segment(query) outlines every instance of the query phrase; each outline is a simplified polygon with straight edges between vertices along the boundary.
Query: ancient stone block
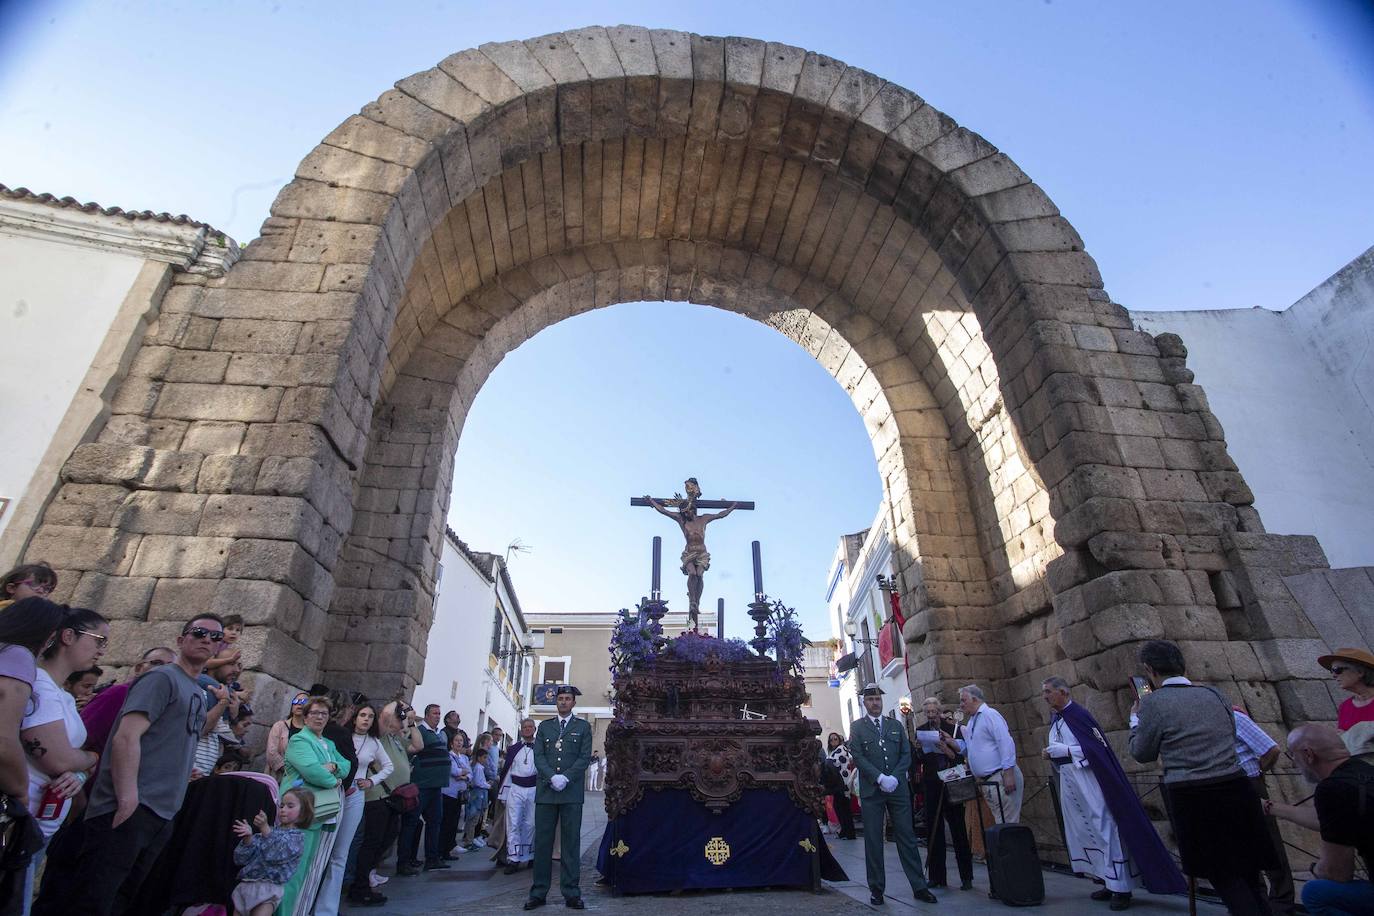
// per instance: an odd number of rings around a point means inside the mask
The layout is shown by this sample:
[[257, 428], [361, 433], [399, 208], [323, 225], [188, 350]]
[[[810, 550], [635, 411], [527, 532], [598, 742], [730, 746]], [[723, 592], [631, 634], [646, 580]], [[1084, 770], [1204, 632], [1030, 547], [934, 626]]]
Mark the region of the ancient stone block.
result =
[[182, 442], [182, 448], [189, 452], [198, 452], [208, 455], [236, 455], [247, 430], [246, 424], [233, 422], [209, 421], [198, 421], [190, 425]]
[[208, 537], [159, 535], [147, 535], [142, 539], [133, 562], [132, 574], [136, 576], [151, 576], [161, 578], [217, 578], [223, 575], [232, 539]]
[[206, 536], [249, 537], [299, 541], [308, 552], [315, 553], [318, 549], [321, 520], [318, 513], [303, 498], [253, 495], [215, 495], [209, 497], [205, 505], [199, 533]]
[[112, 576], [97, 572], [85, 572], [73, 592], [70, 601], [73, 606], [91, 608], [111, 620], [121, 619], [140, 620], [147, 619], [150, 601], [157, 579], [120, 576]]
[[240, 455], [211, 455], [203, 460], [196, 486], [197, 491], [201, 493], [248, 493], [253, 491], [261, 459], [252, 456]]
[[92, 571], [116, 575], [127, 574], [141, 539], [140, 535], [115, 528], [74, 527], [49, 524], [43, 524], [32, 538], [24, 554], [32, 561], [43, 560], [60, 570]]
[[150, 620], [162, 619], [182, 621], [189, 621], [190, 615], [210, 609], [219, 579], [209, 579], [165, 578], [157, 580], [151, 599], [147, 615]]
[[218, 615], [240, 614], [248, 626], [273, 626], [287, 632], [295, 632], [300, 623], [305, 603], [296, 591], [288, 585], [265, 580], [224, 579], [217, 583], [211, 608]]
[[154, 409], [154, 416], [196, 420], [213, 420], [261, 422], [273, 419], [282, 397], [282, 389], [237, 385], [211, 385], [187, 383], [168, 383], [163, 388]]
[[150, 491], [136, 491], [128, 496], [118, 511], [113, 516], [112, 525], [127, 531], [140, 533], [185, 535], [194, 534], [199, 524], [205, 497], [197, 494]]

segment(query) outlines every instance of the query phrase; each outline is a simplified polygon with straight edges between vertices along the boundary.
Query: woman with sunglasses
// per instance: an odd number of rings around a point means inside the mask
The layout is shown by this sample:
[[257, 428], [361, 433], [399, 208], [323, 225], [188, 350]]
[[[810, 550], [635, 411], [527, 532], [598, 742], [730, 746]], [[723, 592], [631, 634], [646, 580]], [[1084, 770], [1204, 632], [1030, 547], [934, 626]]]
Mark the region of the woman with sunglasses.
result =
[[1352, 695], [1338, 706], [1337, 727], [1351, 755], [1374, 763], [1374, 654], [1358, 648], [1340, 648], [1333, 654], [1321, 656], [1318, 660], [1321, 665], [1331, 671], [1339, 687]]
[[292, 699], [287, 717], [274, 723], [269, 732], [266, 744], [266, 773], [280, 779], [285, 763], [285, 756], [289, 740], [305, 726], [305, 707], [310, 697], [305, 691], [297, 693]]
[[[29, 808], [42, 832], [45, 846], [62, 823], [99, 759], [96, 753], [81, 749], [88, 736], [72, 695], [60, 687], [73, 672], [90, 669], [104, 653], [110, 626], [100, 614], [84, 608], [68, 609], [50, 645], [43, 652], [39, 660], [30, 711], [22, 721], [20, 733], [29, 761]], [[29, 864], [24, 912], [28, 914], [34, 875], [43, 855], [40, 849]]]

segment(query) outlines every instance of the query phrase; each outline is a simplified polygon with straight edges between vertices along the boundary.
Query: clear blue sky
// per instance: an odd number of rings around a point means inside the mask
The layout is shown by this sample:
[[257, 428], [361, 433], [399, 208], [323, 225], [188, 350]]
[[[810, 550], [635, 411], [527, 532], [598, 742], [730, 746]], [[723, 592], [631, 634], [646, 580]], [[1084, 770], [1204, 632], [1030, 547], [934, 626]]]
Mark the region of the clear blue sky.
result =
[[[1374, 242], [1374, 15], [1358, 0], [1103, 3], [1097, 2], [835, 3], [235, 3], [9, 2], [0, 5], [0, 182], [132, 208], [187, 212], [248, 241], [301, 158], [338, 123], [401, 78], [466, 47], [590, 24], [623, 22], [782, 41], [827, 53], [907, 86], [1009, 154], [1054, 200], [1082, 234], [1116, 301], [1137, 309], [1285, 307]], [[710, 533], [714, 563], [707, 593], [745, 601], [749, 537], [764, 540], [770, 589], [804, 609], [813, 633], [819, 624], [824, 573], [839, 534], [867, 527], [877, 509], [878, 485], [866, 435], [840, 389], [794, 346], [761, 326], [701, 307], [630, 305], [565, 322], [530, 341], [499, 367], [477, 401], [460, 449], [453, 524], [476, 548], [498, 550], [517, 536], [537, 549], [516, 561], [517, 588], [530, 609], [586, 610], [624, 605], [642, 592], [641, 543], [668, 521], [623, 504], [630, 493], [672, 490], [686, 473], [699, 475], [709, 494], [758, 499], [760, 511], [730, 518]]]

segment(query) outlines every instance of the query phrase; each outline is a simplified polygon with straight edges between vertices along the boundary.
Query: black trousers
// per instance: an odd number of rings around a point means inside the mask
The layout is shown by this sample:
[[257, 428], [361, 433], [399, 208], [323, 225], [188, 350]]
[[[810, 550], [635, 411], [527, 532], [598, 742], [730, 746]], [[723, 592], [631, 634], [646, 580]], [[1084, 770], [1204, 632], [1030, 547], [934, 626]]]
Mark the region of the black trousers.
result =
[[839, 837], [843, 839], [855, 839], [856, 835], [850, 798], [845, 793], [831, 793], [830, 795], [840, 829]]
[[[1269, 886], [1268, 895], [1271, 901], [1291, 905], [1295, 899], [1295, 889], [1291, 869], [1277, 821], [1273, 816], [1266, 816], [1265, 820], [1269, 835], [1280, 863], [1280, 868], [1264, 871]], [[1261, 799], [1269, 799], [1264, 777], [1262, 775], [1249, 778]]]
[[964, 804], [949, 802], [942, 783], [923, 782], [927, 835], [927, 873], [931, 882], [942, 885], [946, 883], [946, 853], [945, 824], [948, 824], [961, 883], [973, 880], [972, 853], [966, 828]]
[[351, 892], [358, 895], [363, 895], [370, 890], [370, 872], [379, 866], [386, 850], [396, 839], [399, 833], [401, 817], [390, 808], [383, 798], [364, 803], [363, 818], [360, 828], [362, 839], [356, 861]]
[[440, 857], [446, 855], [453, 849], [457, 842], [458, 831], [463, 822], [464, 803], [462, 799], [443, 795], [442, 800], [443, 811], [440, 833]]
[[147, 807], [140, 805], [131, 816], [117, 827], [112, 825], [114, 812], [85, 820], [84, 836], [72, 880], [47, 883], [31, 911], [36, 916], [108, 916], [125, 912], [172, 833], [172, 821], [160, 817]]
[[1272, 916], [1273, 912], [1258, 872], [1248, 875], [1214, 875], [1207, 878], [1221, 898], [1231, 916]]

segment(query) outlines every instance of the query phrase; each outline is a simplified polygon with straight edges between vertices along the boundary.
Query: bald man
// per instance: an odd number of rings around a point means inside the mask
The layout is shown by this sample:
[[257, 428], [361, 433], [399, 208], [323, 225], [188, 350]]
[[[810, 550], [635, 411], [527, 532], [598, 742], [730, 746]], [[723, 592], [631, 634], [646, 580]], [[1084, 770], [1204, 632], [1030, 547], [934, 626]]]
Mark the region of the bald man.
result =
[[1374, 766], [1352, 758], [1338, 732], [1328, 725], [1308, 724], [1293, 730], [1287, 738], [1288, 754], [1306, 780], [1316, 785], [1313, 807], [1295, 806], [1265, 801], [1266, 812], [1321, 833], [1321, 855], [1311, 868], [1314, 879], [1303, 886], [1302, 903], [1310, 912], [1363, 914], [1374, 913], [1374, 885], [1368, 880], [1356, 880], [1356, 855], [1363, 859], [1366, 874], [1374, 863]]

